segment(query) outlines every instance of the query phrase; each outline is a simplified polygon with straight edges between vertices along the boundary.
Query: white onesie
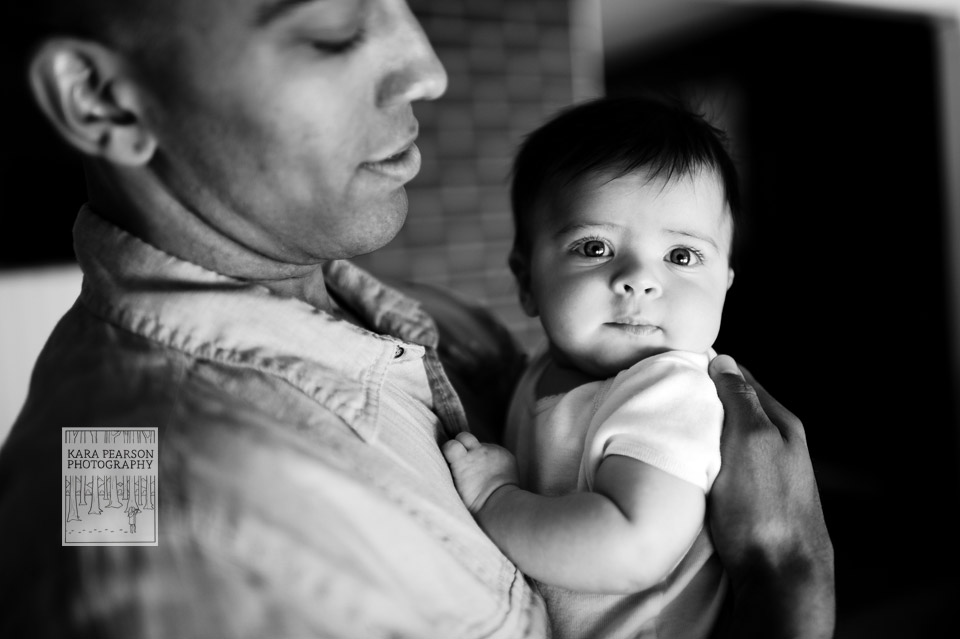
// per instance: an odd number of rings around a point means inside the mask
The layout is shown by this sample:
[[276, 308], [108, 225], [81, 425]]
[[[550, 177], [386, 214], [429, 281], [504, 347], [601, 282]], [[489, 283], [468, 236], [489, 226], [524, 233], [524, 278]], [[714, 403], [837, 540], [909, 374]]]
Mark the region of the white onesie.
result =
[[[646, 358], [610, 379], [585, 384], [562, 394], [536, 400], [535, 389], [550, 359], [545, 353], [535, 358], [519, 382], [511, 404], [504, 442], [517, 457], [522, 488], [548, 497], [591, 490], [596, 470], [604, 457], [613, 454], [635, 458], [709, 491], [720, 468], [719, 442], [724, 412], [707, 367], [715, 352], [704, 353], [672, 351]], [[582, 593], [537, 583], [547, 603], [554, 639], [671, 638], [693, 639], [708, 636], [720, 609], [727, 585], [705, 526], [685, 556], [659, 584], [646, 590], [625, 595]]]

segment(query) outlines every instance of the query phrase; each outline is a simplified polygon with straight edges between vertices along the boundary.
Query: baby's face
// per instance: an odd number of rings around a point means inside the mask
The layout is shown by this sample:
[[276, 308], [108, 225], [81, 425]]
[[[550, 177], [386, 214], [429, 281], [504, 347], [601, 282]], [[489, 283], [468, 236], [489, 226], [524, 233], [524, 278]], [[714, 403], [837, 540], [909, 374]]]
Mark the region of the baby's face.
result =
[[705, 351], [717, 338], [725, 295], [734, 278], [728, 258], [732, 237], [732, 222], [720, 182], [710, 170], [669, 181], [649, 181], [646, 173], [634, 173], [612, 180], [599, 176], [587, 181], [561, 209], [537, 212], [530, 262], [530, 291], [524, 307], [531, 315], [539, 315], [559, 361], [601, 378], [611, 376], [650, 355], [669, 350]]

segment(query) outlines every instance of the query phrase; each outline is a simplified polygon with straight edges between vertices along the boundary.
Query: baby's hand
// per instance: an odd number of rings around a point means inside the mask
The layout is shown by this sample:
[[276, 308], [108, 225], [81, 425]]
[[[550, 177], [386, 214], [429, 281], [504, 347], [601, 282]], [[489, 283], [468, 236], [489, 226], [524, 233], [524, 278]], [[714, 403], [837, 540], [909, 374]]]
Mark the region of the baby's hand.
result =
[[455, 483], [463, 501], [472, 514], [477, 514], [492, 494], [503, 485], [518, 485], [518, 475], [515, 457], [504, 448], [491, 444], [481, 444], [473, 434], [460, 432], [457, 437], [446, 442], [442, 447], [442, 451], [451, 469]]

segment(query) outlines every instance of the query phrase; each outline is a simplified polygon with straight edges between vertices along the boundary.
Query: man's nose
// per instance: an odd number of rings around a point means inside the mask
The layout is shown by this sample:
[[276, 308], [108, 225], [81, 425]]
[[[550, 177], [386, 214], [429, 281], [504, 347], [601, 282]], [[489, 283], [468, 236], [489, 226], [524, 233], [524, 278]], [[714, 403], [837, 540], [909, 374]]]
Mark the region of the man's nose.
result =
[[432, 100], [438, 98], [446, 91], [448, 79], [444, 68], [417, 20], [405, 4], [395, 18], [399, 22], [393, 42], [394, 58], [386, 62], [390, 69], [382, 81], [377, 93], [378, 106], [383, 107], [412, 102], [418, 100]]

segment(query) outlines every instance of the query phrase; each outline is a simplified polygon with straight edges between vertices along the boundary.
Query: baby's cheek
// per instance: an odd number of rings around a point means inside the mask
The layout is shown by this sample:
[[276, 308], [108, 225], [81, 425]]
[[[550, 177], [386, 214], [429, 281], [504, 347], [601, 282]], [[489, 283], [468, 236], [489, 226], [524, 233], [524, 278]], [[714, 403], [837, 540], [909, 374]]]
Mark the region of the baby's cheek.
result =
[[694, 352], [703, 352], [713, 345], [719, 333], [720, 315], [713, 311], [702, 310], [699, 312], [686, 314], [681, 322], [676, 326], [671, 345], [672, 348]]
[[696, 350], [702, 351], [712, 346], [719, 334], [721, 319], [721, 315], [720, 311], [716, 310], [712, 312], [701, 314], [697, 333], [702, 346]]

